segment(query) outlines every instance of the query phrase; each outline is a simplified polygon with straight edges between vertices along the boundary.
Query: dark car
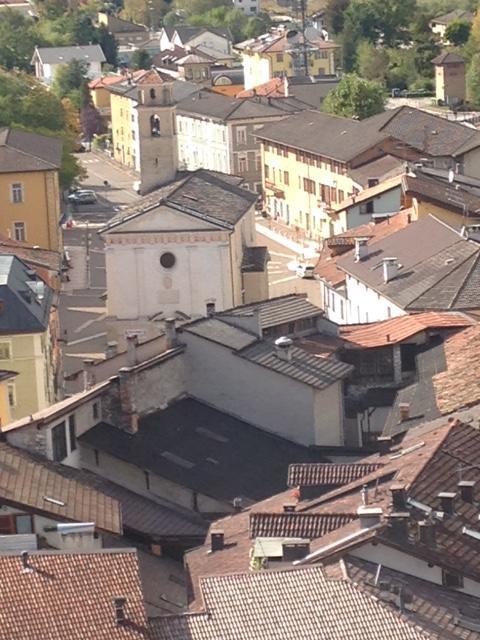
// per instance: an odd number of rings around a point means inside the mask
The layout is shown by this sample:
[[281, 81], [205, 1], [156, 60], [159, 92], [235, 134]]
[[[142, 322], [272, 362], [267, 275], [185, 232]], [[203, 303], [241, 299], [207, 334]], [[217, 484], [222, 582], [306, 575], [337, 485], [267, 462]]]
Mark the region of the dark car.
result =
[[80, 189], [75, 191], [68, 196], [68, 201], [73, 204], [95, 204], [97, 201], [97, 196], [93, 190], [86, 190]]

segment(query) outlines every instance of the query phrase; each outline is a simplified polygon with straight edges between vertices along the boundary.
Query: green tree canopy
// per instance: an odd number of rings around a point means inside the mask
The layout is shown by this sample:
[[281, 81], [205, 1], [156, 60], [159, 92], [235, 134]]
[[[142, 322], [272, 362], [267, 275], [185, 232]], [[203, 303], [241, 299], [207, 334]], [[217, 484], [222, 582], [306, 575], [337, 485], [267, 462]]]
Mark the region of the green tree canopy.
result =
[[472, 58], [467, 72], [467, 76], [466, 80], [467, 84], [467, 97], [470, 102], [477, 106], [480, 106], [480, 53], [476, 53]]
[[335, 89], [328, 94], [323, 104], [324, 110], [329, 113], [341, 116], [363, 119], [384, 111], [385, 103], [385, 98], [382, 86], [379, 83], [363, 79], [355, 74], [345, 74], [342, 79]]
[[56, 72], [52, 86], [52, 90], [58, 98], [69, 97], [79, 110], [89, 101], [89, 97], [87, 75], [87, 64], [83, 61], [75, 59], [64, 65], [60, 65]]
[[328, 0], [325, 9], [325, 16], [327, 28], [330, 31], [334, 34], [338, 34], [343, 30], [344, 24], [344, 13], [348, 8], [350, 4], [350, 0]]
[[384, 84], [389, 64], [389, 57], [387, 49], [383, 48], [376, 48], [373, 44], [366, 41], [361, 41], [357, 49], [357, 71], [360, 76], [368, 80], [374, 80]]
[[142, 49], [138, 49], [132, 54], [131, 63], [131, 67], [135, 70], [143, 69], [148, 70], [152, 65], [152, 58], [147, 51]]
[[31, 69], [30, 61], [36, 44], [40, 45], [44, 43], [38, 32], [34, 22], [19, 12], [7, 8], [2, 11], [2, 16], [0, 20], [0, 66], [9, 69], [18, 68], [27, 71]]
[[468, 21], [464, 20], [457, 19], [452, 22], [446, 29], [445, 35], [447, 40], [454, 46], [461, 46], [465, 45], [469, 38], [472, 27]]

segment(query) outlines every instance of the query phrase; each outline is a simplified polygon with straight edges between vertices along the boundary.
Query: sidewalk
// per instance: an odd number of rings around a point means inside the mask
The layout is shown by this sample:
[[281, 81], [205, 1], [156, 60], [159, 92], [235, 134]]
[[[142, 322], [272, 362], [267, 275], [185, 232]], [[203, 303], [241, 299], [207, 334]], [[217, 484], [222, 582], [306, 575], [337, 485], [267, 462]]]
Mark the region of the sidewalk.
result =
[[256, 218], [256, 228], [257, 232], [284, 246], [288, 249], [299, 255], [303, 255], [305, 258], [309, 257], [313, 257], [319, 253], [320, 248], [317, 242], [313, 240], [305, 238], [305, 235], [301, 231], [297, 231], [277, 221], [270, 219]]

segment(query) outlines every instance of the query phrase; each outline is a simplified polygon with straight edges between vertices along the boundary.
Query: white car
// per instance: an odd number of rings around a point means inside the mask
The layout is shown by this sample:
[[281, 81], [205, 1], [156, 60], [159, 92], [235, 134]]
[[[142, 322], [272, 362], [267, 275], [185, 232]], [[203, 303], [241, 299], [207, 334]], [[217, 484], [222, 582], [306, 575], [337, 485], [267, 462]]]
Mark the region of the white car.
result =
[[301, 264], [299, 265], [298, 265], [296, 270], [296, 274], [299, 278], [308, 279], [313, 279], [314, 277], [314, 266], [312, 265], [307, 265]]

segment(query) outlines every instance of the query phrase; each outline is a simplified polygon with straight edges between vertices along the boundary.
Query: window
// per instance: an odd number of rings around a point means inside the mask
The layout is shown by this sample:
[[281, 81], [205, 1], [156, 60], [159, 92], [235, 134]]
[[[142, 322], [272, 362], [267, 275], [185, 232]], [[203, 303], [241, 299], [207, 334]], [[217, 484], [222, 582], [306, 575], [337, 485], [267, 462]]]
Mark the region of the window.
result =
[[16, 392], [15, 383], [11, 382], [10, 381], [7, 386], [8, 399], [9, 405], [13, 409], [16, 405]]
[[264, 171], [265, 179], [269, 179], [269, 167], [266, 163], [264, 166]]
[[245, 173], [247, 170], [247, 158], [244, 156], [239, 156], [238, 159], [238, 169], [240, 173]]
[[19, 242], [25, 242], [26, 240], [26, 232], [25, 223], [21, 222], [14, 222], [13, 225], [13, 235], [15, 240]]
[[153, 114], [150, 118], [151, 137], [152, 136], [160, 136], [161, 134], [160, 124], [160, 120], [158, 116]]
[[443, 586], [453, 588], [463, 588], [463, 578], [461, 575], [452, 573], [442, 569], [442, 582]]
[[303, 189], [308, 193], [315, 195], [316, 193], [316, 186], [314, 181], [310, 179], [306, 178], [303, 178]]
[[132, 140], [135, 140], [136, 138], [136, 134], [134, 129], [132, 129], [131, 134]]
[[15, 521], [14, 516], [7, 515], [5, 516], [0, 516], [0, 535], [7, 535], [16, 533], [15, 528]]
[[22, 203], [23, 201], [23, 188], [21, 183], [13, 183], [11, 186], [11, 199], [13, 203]]
[[99, 417], [99, 403], [97, 402], [95, 402], [92, 407], [93, 413], [93, 417], [96, 421]]
[[70, 415], [68, 421], [69, 432], [70, 446], [70, 451], [74, 451], [77, 447], [76, 439], [75, 416], [76, 415]]
[[66, 430], [66, 425], [64, 421], [63, 421], [52, 429], [51, 433], [52, 443], [53, 461], [61, 462], [67, 455]]
[[373, 214], [374, 210], [374, 202], [375, 201], [371, 200], [370, 201], [364, 202], [360, 204], [360, 214]]
[[340, 310], [341, 318], [343, 321], [344, 317], [344, 301], [342, 300], [340, 300]]
[[387, 317], [389, 318], [393, 317], [391, 315], [391, 308], [389, 307], [387, 307]]
[[148, 471], [144, 471], [145, 483], [146, 488], [149, 492], [150, 490], [150, 475]]
[[255, 156], [255, 170], [256, 172], [260, 172], [261, 170], [261, 158], [260, 154], [257, 153]]
[[33, 533], [32, 518], [30, 515], [26, 514], [27, 515], [19, 515], [15, 516], [16, 534], [26, 534]]
[[284, 181], [285, 185], [289, 186], [289, 173], [288, 171], [284, 171]]
[[156, 97], [155, 89], [151, 88], [150, 91], [150, 97], [153, 101]]
[[339, 202], [341, 202], [345, 199], [345, 195], [343, 190], [338, 190], [338, 196]]
[[244, 127], [237, 127], [236, 130], [236, 140], [237, 144], [243, 145], [246, 144], [246, 128]]
[[3, 342], [1, 343], [0, 344], [0, 360], [10, 360], [11, 358], [11, 344], [8, 342]]
[[280, 63], [282, 63], [284, 59], [284, 58], [283, 54], [279, 53], [280, 54], [276, 54], [276, 61]]

